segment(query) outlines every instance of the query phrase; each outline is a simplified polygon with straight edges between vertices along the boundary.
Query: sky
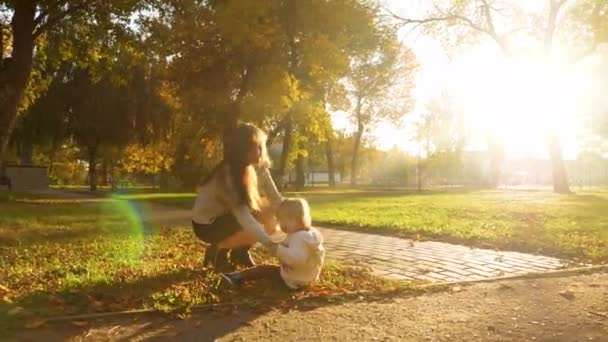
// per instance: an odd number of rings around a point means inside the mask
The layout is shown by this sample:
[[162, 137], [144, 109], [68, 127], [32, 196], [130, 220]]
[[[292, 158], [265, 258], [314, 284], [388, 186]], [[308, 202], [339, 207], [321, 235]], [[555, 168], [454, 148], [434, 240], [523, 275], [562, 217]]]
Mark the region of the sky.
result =
[[[378, 148], [386, 150], [395, 146], [414, 154], [418, 152], [418, 144], [412, 141], [413, 125], [425, 111], [427, 101], [446, 90], [459, 104], [465, 116], [465, 125], [471, 136], [467, 145], [468, 150], [485, 150], [485, 137], [489, 132], [504, 142], [509, 158], [534, 157], [547, 158], [546, 137], [550, 125], [558, 131], [565, 158], [574, 160], [581, 147], [582, 120], [579, 115], [583, 112], [602, 108], [608, 113], [608, 99], [604, 96], [606, 84], [600, 84], [596, 74], [601, 57], [588, 58], [571, 70], [549, 70], [544, 62], [532, 55], [521, 55], [511, 62], [506, 61], [494, 43], [490, 41], [448, 55], [440, 43], [433, 38], [414, 32], [403, 30], [400, 35], [403, 42], [413, 50], [420, 65], [415, 92], [417, 104], [413, 111], [405, 115], [400, 128], [387, 123], [381, 123], [369, 135]], [[393, 12], [413, 17], [423, 17], [432, 1], [414, 0], [385, 0]], [[351, 131], [353, 127], [346, 113], [338, 112], [331, 116], [335, 128]], [[511, 0], [519, 2], [525, 10], [542, 11], [546, 0]]]

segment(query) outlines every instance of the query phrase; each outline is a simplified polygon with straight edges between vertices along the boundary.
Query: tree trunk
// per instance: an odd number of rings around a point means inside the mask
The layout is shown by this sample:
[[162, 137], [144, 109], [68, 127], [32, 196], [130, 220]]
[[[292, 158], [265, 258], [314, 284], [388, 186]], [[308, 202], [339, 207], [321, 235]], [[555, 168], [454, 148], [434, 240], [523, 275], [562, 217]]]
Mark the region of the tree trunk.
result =
[[552, 163], [553, 188], [556, 193], [566, 194], [571, 192], [570, 190], [569, 183], [566, 170], [565, 165], [562, 154], [561, 146], [558, 138], [554, 135], [551, 135], [549, 143], [550, 155]]
[[94, 192], [97, 191], [97, 153], [98, 147], [97, 145], [93, 145], [88, 147], [89, 177], [89, 183], [90, 191]]
[[16, 125], [17, 113], [31, 73], [32, 67], [34, 43], [33, 33], [35, 26], [35, 17], [36, 5], [33, 0], [20, 0], [15, 3], [15, 8], [12, 21], [13, 33], [13, 43], [11, 60], [0, 69], [0, 162], [3, 162], [6, 156], [11, 135]]
[[329, 186], [331, 187], [335, 187], [335, 176], [334, 178], [335, 171], [333, 153], [333, 149], [332, 145], [334, 140], [330, 137], [328, 137], [326, 144], [326, 153], [328, 169], [328, 178]]
[[352, 187], [357, 185], [358, 165], [358, 158], [361, 140], [362, 134], [362, 130], [358, 130], [355, 136], [355, 139], [352, 159], [351, 162], [351, 183]]
[[26, 139], [20, 142], [19, 143], [19, 151], [18, 155], [19, 157], [19, 161], [21, 165], [33, 165], [33, 151], [34, 147], [30, 140]]
[[253, 70], [253, 66], [247, 66], [242, 70], [240, 83], [239, 90], [233, 103], [230, 109], [225, 118], [224, 125], [223, 140], [224, 154], [231, 143], [231, 137], [233, 133], [237, 126], [243, 100], [245, 96], [249, 90], [249, 86]]
[[357, 131], [355, 137], [353, 152], [351, 163], [351, 181], [350, 179], [351, 186], [357, 186], [358, 166], [358, 158], [361, 141], [364, 130], [364, 126], [361, 119], [361, 101], [359, 100], [356, 108], [357, 126]]
[[420, 147], [419, 149], [417, 159], [416, 171], [417, 181], [417, 191], [420, 192], [422, 191], [422, 177], [421, 160], [421, 156]]
[[54, 170], [54, 163], [56, 155], [56, 151], [55, 148], [52, 148], [49, 152], [49, 160], [48, 171], [48, 175], [51, 176]]
[[297, 158], [295, 167], [296, 173], [296, 190], [300, 191], [304, 188], [306, 181], [305, 183], [305, 179], [304, 156], [300, 153], [299, 153]]
[[107, 157], [104, 157], [102, 160], [101, 173], [101, 185], [103, 186], [107, 186], [108, 184], [109, 166], [109, 162]]
[[282, 148], [280, 161], [278, 170], [276, 174], [280, 189], [284, 187], [285, 171], [287, 166], [287, 162], [292, 142], [292, 134], [293, 126], [292, 119], [289, 113], [285, 124], [283, 144]]
[[[570, 193], [569, 181], [567, 175], [562, 153], [561, 146], [558, 136], [552, 133], [549, 140], [549, 151], [552, 164], [553, 188], [555, 193]], [[548, 61], [552, 51], [557, 21], [560, 10], [564, 7], [565, 1], [556, 1], [552, 0], [549, 2], [550, 6], [545, 35], [544, 48], [545, 57]]]

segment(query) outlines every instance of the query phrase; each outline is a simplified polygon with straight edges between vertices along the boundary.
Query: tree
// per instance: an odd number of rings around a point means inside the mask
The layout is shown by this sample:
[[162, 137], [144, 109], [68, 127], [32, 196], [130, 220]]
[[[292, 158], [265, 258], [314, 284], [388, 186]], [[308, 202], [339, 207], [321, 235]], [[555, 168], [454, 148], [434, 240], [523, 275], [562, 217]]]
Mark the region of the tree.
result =
[[[377, 9], [365, 2], [352, 1], [296, 1], [292, 0], [287, 3], [284, 14], [287, 53], [287, 70], [299, 82], [300, 97], [294, 101], [294, 106], [285, 114], [283, 135], [284, 147], [277, 174], [282, 177], [289, 161], [294, 159], [288, 156], [294, 152], [297, 156], [295, 160], [301, 165], [306, 154], [305, 145], [295, 142], [295, 137], [314, 137], [322, 141], [331, 138], [326, 134], [331, 128], [327, 107], [334, 104], [335, 97], [329, 96], [336, 83], [348, 73], [350, 60], [356, 56], [373, 50], [378, 43]], [[298, 167], [301, 180], [302, 166]]]
[[398, 122], [403, 115], [409, 111], [412, 102], [410, 93], [413, 84], [412, 77], [414, 65], [414, 58], [409, 50], [400, 51], [400, 46], [394, 31], [388, 29], [380, 38], [380, 42], [376, 49], [361, 57], [353, 60], [348, 77], [345, 82], [347, 92], [352, 103], [351, 116], [356, 125], [356, 132], [354, 142], [354, 146], [351, 163], [351, 185], [357, 185], [359, 150], [364, 132], [382, 119], [387, 119], [394, 123]]
[[[138, 1], [125, 1], [67, 0], [56, 1], [44, 0], [2, 0], [0, 4], [0, 30], [2, 34], [2, 47], [3, 51], [0, 63], [0, 107], [0, 158], [3, 162], [6, 155], [10, 139], [17, 122], [18, 114], [27, 108], [33, 97], [28, 92], [34, 91], [37, 85], [30, 82], [32, 74], [36, 50], [44, 40], [45, 35], [54, 30], [62, 31], [62, 27], [78, 24], [85, 29], [79, 31], [85, 34], [90, 31], [107, 32], [109, 27], [126, 26], [129, 22], [128, 18]], [[80, 20], [85, 16], [87, 20]], [[4, 44], [9, 43], [9, 48]]]
[[461, 159], [463, 150], [466, 144], [467, 136], [464, 126], [464, 114], [452, 96], [448, 92], [443, 92], [439, 96], [432, 98], [426, 106], [426, 110], [421, 119], [416, 125], [416, 140], [425, 153], [425, 161], [423, 166], [419, 160], [418, 173], [418, 184], [422, 183], [423, 172], [429, 173], [433, 172], [436, 177], [453, 180], [460, 175], [461, 167]]
[[[412, 27], [424, 26], [427, 33], [440, 37], [449, 45], [457, 45], [474, 42], [483, 37], [492, 40], [508, 59], [516, 55], [514, 40], [522, 37], [527, 41], [536, 42], [536, 47], [544, 56], [547, 66], [554, 52], [553, 46], [561, 25], [565, 30], [564, 36], [575, 36], [577, 39], [569, 39], [570, 47], [581, 52], [569, 59], [571, 63], [577, 62], [595, 50], [599, 44], [608, 42], [608, 2], [600, 0], [582, 0], [569, 5], [567, 0], [547, 0], [543, 19], [543, 14], [528, 15], [512, 2], [499, 0], [452, 0], [447, 2], [447, 6], [436, 5], [432, 12], [422, 19], [408, 18], [391, 13], [401, 24]], [[549, 140], [549, 148], [553, 169], [553, 183], [554, 191], [560, 193], [570, 192], [566, 171], [559, 140], [556, 134], [552, 133]], [[561, 20], [565, 10], [567, 20]]]
[[215, 1], [203, 2], [193, 0], [163, 2], [160, 6], [160, 15], [145, 21], [146, 30], [150, 35], [147, 41], [159, 55], [160, 59], [170, 59], [168, 80], [175, 86], [187, 125], [196, 124], [202, 127], [192, 139], [210, 141], [225, 140], [217, 132], [228, 132], [237, 120], [251, 121], [269, 129], [272, 140], [280, 137], [283, 142], [282, 156], [277, 164], [277, 177], [282, 177], [286, 168], [306, 156], [306, 139], [324, 137], [329, 123], [329, 115], [323, 104], [324, 95], [331, 86], [346, 74], [350, 60], [357, 52], [372, 49], [376, 44], [376, 10], [368, 4], [354, 0], [340, 1], [287, 0], [257, 1]]

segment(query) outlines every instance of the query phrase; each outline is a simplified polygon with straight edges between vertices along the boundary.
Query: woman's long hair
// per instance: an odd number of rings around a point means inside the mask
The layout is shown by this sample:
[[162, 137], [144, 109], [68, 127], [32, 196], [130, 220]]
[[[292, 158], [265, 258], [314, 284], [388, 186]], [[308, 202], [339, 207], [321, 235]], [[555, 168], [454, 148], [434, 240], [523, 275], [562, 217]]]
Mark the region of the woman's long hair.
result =
[[[228, 172], [227, 176], [232, 184], [235, 192], [237, 204], [245, 204], [254, 211], [259, 211], [260, 196], [258, 192], [257, 181], [257, 175], [255, 169], [258, 166], [268, 167], [270, 164], [266, 146], [266, 136], [264, 132], [254, 125], [249, 123], [239, 123], [230, 135], [230, 139], [229, 144], [225, 148], [223, 160], [207, 179], [213, 178], [217, 172]], [[250, 159], [250, 153], [255, 149], [259, 149], [260, 159], [254, 164]]]

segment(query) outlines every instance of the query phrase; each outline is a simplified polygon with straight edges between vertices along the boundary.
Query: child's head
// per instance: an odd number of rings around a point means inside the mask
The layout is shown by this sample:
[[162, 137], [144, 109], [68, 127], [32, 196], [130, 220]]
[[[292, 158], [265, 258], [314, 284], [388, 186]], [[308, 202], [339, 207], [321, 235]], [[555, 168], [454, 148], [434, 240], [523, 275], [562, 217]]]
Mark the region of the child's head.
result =
[[283, 201], [278, 208], [277, 215], [281, 229], [284, 233], [291, 233], [301, 229], [308, 229], [311, 225], [310, 209], [306, 200], [299, 198], [288, 198]]

